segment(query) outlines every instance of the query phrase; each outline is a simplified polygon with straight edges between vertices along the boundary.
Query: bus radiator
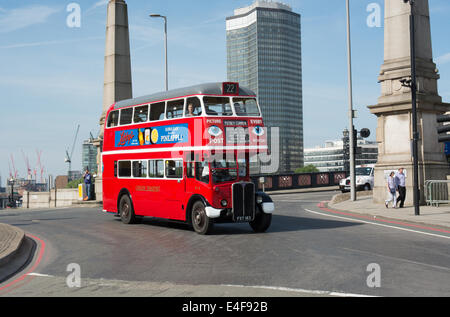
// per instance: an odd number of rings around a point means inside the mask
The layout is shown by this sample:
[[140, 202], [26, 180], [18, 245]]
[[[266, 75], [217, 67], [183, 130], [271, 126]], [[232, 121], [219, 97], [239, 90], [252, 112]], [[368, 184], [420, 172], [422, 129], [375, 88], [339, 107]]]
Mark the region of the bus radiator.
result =
[[233, 221], [238, 222], [246, 222], [254, 220], [255, 216], [255, 187], [254, 183], [247, 183], [243, 182], [233, 184], [232, 188], [233, 208]]

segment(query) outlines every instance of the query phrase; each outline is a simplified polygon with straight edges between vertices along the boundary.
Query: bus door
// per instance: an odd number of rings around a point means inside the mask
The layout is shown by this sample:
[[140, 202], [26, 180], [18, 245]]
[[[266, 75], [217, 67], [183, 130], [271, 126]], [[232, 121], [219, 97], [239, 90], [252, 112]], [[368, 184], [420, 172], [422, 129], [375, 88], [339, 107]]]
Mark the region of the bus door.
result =
[[203, 194], [209, 190], [210, 190], [209, 185], [210, 179], [209, 164], [207, 160], [202, 162], [190, 162], [186, 163], [186, 193], [189, 197], [195, 194]]
[[185, 193], [185, 181], [183, 177], [183, 160], [166, 160], [165, 163], [166, 172], [165, 191], [165, 197], [164, 208], [167, 212], [167, 218], [175, 220], [185, 220], [185, 212], [182, 207], [184, 197]]

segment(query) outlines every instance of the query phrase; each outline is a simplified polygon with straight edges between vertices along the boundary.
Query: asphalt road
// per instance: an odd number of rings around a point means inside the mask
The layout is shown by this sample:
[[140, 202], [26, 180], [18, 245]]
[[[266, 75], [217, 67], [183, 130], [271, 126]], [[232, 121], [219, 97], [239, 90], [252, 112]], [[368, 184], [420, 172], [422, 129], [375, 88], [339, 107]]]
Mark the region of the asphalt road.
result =
[[[216, 224], [214, 234], [201, 237], [185, 225], [150, 219], [138, 225], [125, 225], [111, 215], [102, 213], [100, 208], [76, 208], [0, 214], [0, 222], [18, 226], [38, 242], [34, 259], [26, 269], [10, 280], [0, 285], [0, 296], [318, 296], [328, 296], [354, 294], [384, 296], [450, 296], [450, 239], [366, 223], [351, 219], [338, 218], [323, 213], [317, 206], [319, 202], [329, 200], [334, 192], [273, 195], [276, 206], [272, 224], [267, 233], [255, 235], [248, 224]], [[80, 287], [68, 288], [67, 280], [75, 282], [73, 266], [68, 268], [69, 263], [80, 267]]]

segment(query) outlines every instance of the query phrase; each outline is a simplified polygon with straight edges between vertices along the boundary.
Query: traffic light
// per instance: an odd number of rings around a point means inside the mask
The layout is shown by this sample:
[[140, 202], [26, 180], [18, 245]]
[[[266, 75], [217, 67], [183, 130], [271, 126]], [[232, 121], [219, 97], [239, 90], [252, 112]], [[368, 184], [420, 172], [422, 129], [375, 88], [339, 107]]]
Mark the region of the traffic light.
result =
[[353, 147], [355, 156], [357, 154], [361, 154], [362, 152], [362, 148], [360, 147], [358, 147], [357, 142], [358, 136], [358, 132], [355, 128], [353, 131]]
[[450, 134], [447, 134], [447, 132], [450, 132], [450, 119], [450, 115], [438, 115], [437, 118], [437, 122], [440, 123], [449, 123], [448, 125], [439, 125], [437, 129], [439, 135], [438, 137], [438, 141], [441, 142], [450, 142]]

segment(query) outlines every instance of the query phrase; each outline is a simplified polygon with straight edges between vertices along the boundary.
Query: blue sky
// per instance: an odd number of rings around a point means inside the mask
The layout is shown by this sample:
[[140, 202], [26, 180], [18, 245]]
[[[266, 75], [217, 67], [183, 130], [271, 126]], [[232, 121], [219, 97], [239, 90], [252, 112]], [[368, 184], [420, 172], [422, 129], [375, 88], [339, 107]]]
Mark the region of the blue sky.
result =
[[[22, 151], [28, 156], [33, 169], [36, 164], [36, 150], [43, 150], [42, 160], [48, 174], [61, 175], [67, 173], [67, 165], [64, 161], [65, 149], [71, 147], [77, 125], [81, 125], [71, 169], [81, 169], [81, 141], [89, 137], [89, 132], [97, 135], [102, 103], [106, 9], [106, 1], [76, 1], [46, 0], [12, 1], [0, 0], [0, 133], [2, 140], [0, 147], [0, 174], [3, 180], [9, 175], [8, 164], [10, 153], [14, 156], [19, 176], [25, 176], [26, 172]], [[251, 5], [252, 0], [156, 0], [148, 1], [128, 0], [134, 97], [164, 90], [163, 23], [161, 19], [149, 19], [148, 14], [157, 13], [168, 16], [169, 60], [169, 87], [176, 88], [197, 83], [226, 80], [226, 47], [225, 18], [232, 15], [235, 8]], [[325, 140], [336, 139], [347, 125], [347, 112], [346, 17], [345, 0], [283, 0], [302, 16], [302, 39], [304, 134], [306, 147], [322, 144]], [[376, 3], [383, 9], [383, 0], [351, 0], [353, 57], [354, 105], [358, 112], [355, 126], [370, 128], [374, 139], [377, 118], [369, 113], [366, 106], [376, 104], [381, 90], [377, 78], [383, 59], [383, 27], [368, 28], [366, 21], [369, 14], [366, 9], [369, 4]], [[430, 0], [433, 53], [440, 72], [439, 91], [445, 102], [450, 99], [450, 43], [448, 39], [450, 4], [449, 0]], [[66, 9], [72, 1], [81, 5], [81, 28], [69, 28], [66, 23], [68, 13]]]

